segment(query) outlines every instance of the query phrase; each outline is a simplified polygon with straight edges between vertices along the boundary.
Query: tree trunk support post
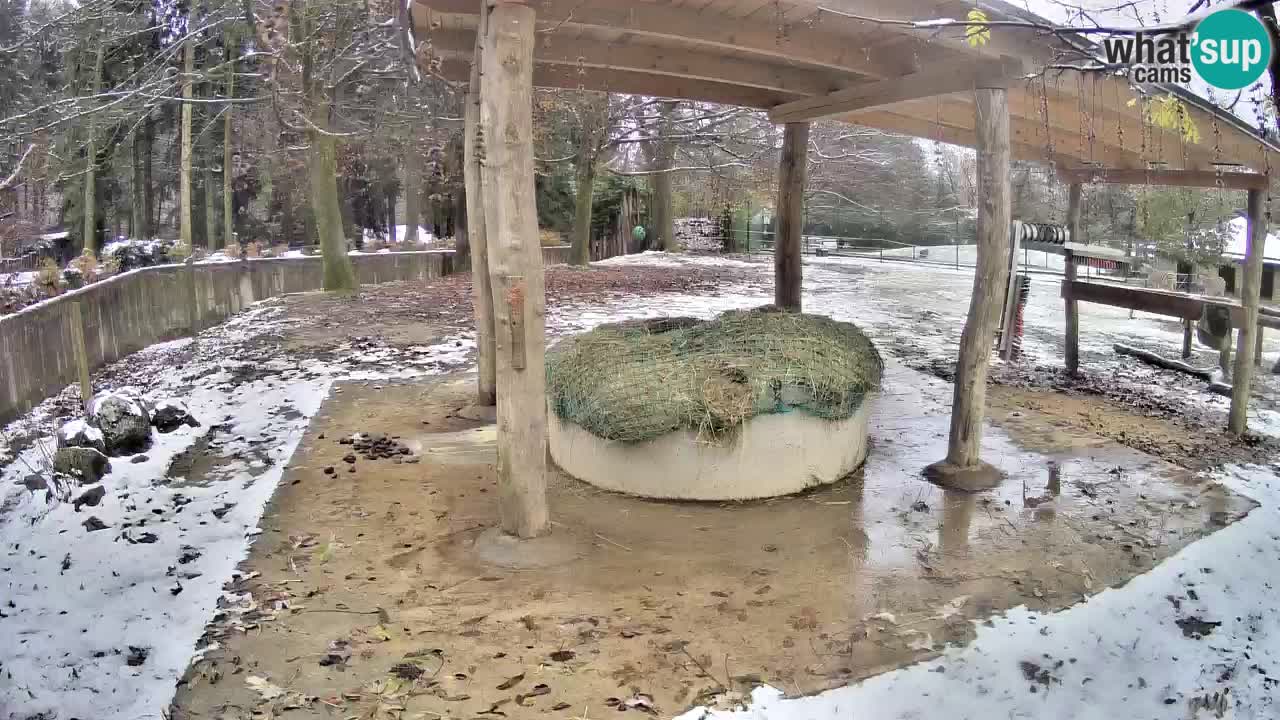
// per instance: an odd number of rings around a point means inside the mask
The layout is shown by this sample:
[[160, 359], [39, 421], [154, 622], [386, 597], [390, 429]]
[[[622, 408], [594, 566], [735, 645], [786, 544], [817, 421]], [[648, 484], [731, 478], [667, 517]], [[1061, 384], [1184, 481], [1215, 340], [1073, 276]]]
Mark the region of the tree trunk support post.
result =
[[777, 204], [778, 217], [774, 251], [775, 269], [775, 305], [780, 309], [796, 312], [801, 312], [802, 274], [801, 247], [804, 223], [803, 212], [803, 196], [807, 171], [807, 157], [810, 122], [798, 122], [785, 124], [780, 164]]
[[1263, 262], [1263, 254], [1267, 231], [1264, 215], [1263, 190], [1251, 189], [1248, 193], [1248, 242], [1243, 270], [1240, 298], [1243, 309], [1243, 324], [1238, 333], [1238, 341], [1232, 383], [1233, 388], [1228, 429], [1234, 435], [1243, 435], [1247, 428], [1247, 414], [1253, 373], [1256, 338], [1259, 332], [1258, 321]]
[[482, 57], [478, 130], [484, 134], [484, 154], [480, 161], [483, 193], [484, 231], [494, 316], [498, 474], [502, 531], [527, 539], [547, 532], [549, 525], [545, 486], [546, 458], [545, 340], [544, 279], [536, 215], [532, 134], [532, 81], [535, 22], [535, 10], [520, 2], [501, 0], [490, 9], [485, 30]]
[[[1065, 368], [1070, 375], [1077, 375], [1079, 368], [1079, 330], [1078, 303], [1069, 291], [1064, 293], [1065, 305]], [[1067, 219], [1068, 237], [1071, 243], [1081, 243], [1080, 227], [1081, 223], [1082, 185], [1078, 182], [1069, 184]], [[1064, 266], [1064, 280], [1068, 288], [1076, 279], [1076, 264], [1069, 253]]]
[[[484, 160], [486, 136], [479, 128], [482, 81], [483, 46], [488, 13], [487, 0], [479, 0], [481, 7], [480, 22], [464, 112], [464, 175], [468, 236], [470, 247], [473, 303], [476, 323], [478, 359], [477, 404], [483, 406], [496, 405], [496, 393], [493, 298], [489, 276], [490, 263], [486, 235], [484, 198], [491, 196], [482, 191], [482, 177], [481, 164]], [[412, 209], [408, 222], [410, 228], [417, 229], [417, 199], [412, 197], [407, 206]], [[418, 172], [413, 168], [407, 168], [407, 174]]]
[[1011, 217], [1009, 170], [1011, 150], [1007, 90], [1000, 88], [980, 88], [975, 91], [976, 150], [979, 205], [977, 223], [977, 258], [972, 296], [960, 344], [956, 373], [947, 458], [924, 469], [926, 476], [944, 486], [973, 491], [989, 487], [999, 482], [1002, 473], [979, 458], [989, 359], [1008, 275]]

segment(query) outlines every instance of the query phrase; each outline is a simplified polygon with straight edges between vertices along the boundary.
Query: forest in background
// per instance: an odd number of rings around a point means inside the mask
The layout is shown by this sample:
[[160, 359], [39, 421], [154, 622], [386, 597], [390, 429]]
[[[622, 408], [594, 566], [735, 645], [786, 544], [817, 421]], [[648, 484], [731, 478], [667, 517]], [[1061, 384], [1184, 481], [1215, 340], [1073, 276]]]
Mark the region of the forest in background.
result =
[[[384, 243], [404, 243], [395, 228], [416, 223], [466, 250], [465, 200], [462, 178], [462, 102], [465, 88], [439, 78], [431, 27], [417, 27], [403, 4], [318, 0], [172, 2], [168, 0], [0, 0], [0, 257], [19, 255], [39, 236], [59, 227], [68, 233], [51, 250], [64, 262], [121, 237], [173, 239], [178, 257], [200, 252], [266, 252], [273, 247], [320, 247], [326, 256], [327, 285], [349, 286], [353, 280], [343, 249], [372, 235]], [[781, 131], [759, 112], [713, 105], [576, 90], [544, 90], [535, 95], [538, 211], [546, 242], [571, 241], [574, 262], [587, 262], [591, 239], [615, 230], [624, 194], [640, 197], [647, 248], [677, 250], [672, 221], [679, 216], [715, 218], [729, 251], [745, 249], [745, 230], [772, 208]], [[971, 151], [848, 125], [817, 123], [812, 134], [806, 202], [807, 233], [855, 238], [864, 244], [968, 244], [973, 236], [974, 164]], [[1087, 192], [1084, 221], [1088, 240], [1133, 250], [1137, 244], [1175, 255], [1211, 260], [1221, 249], [1222, 227], [1243, 205], [1243, 192], [1099, 186]], [[1042, 222], [1062, 222], [1066, 190], [1048, 167], [1019, 161], [1012, 170], [1014, 218]]]

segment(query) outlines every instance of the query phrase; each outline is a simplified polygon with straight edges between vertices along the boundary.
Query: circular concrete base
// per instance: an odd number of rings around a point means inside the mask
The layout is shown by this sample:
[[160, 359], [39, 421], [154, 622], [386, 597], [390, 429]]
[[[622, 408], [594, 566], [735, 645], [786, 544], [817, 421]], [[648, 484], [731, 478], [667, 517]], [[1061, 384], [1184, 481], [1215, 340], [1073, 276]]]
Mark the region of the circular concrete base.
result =
[[924, 476], [932, 482], [945, 488], [970, 492], [975, 492], [992, 488], [999, 484], [1005, 477], [1004, 473], [993, 465], [980, 461], [976, 466], [964, 467], [953, 464], [944, 460], [927, 466], [923, 472]]
[[545, 535], [529, 539], [521, 539], [505, 533], [499, 528], [490, 528], [481, 533], [475, 540], [473, 549], [482, 561], [488, 564], [509, 569], [533, 569], [553, 567], [569, 563], [583, 556], [589, 549], [566, 533]]
[[604, 489], [650, 498], [692, 500], [742, 500], [782, 496], [837, 481], [858, 468], [866, 459], [868, 402], [864, 402], [853, 416], [845, 420], [823, 420], [801, 412], [761, 415], [746, 421], [737, 432], [715, 444], [700, 440], [694, 431], [677, 431], [640, 444], [603, 440], [575, 424], [561, 420], [553, 411], [548, 413], [550, 454], [557, 465], [575, 478]]

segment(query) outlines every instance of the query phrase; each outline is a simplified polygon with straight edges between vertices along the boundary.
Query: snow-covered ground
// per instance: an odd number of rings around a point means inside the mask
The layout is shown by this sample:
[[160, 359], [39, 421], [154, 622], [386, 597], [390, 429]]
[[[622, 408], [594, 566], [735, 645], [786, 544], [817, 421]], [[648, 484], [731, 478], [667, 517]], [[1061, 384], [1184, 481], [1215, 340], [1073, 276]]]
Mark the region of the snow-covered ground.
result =
[[[138, 369], [141, 395], [154, 402], [178, 397], [202, 425], [153, 435], [153, 446], [140, 455], [112, 458], [112, 471], [104, 478], [105, 495], [96, 506], [75, 507], [80, 487], [65, 498], [27, 489], [22, 482], [33, 474], [45, 474], [53, 448], [50, 439], [26, 449], [0, 475], [0, 577], [5, 591], [0, 602], [0, 718], [84, 718], [129, 720], [161, 717], [238, 562], [244, 558], [263, 511], [307, 425], [336, 379], [410, 377], [464, 365], [474, 344], [465, 333], [440, 344], [398, 350], [366, 345], [339, 346], [331, 363], [254, 349], [253, 341], [269, 335], [286, 321], [277, 302], [267, 301], [202, 335], [195, 345], [185, 339], [153, 346], [126, 360]], [[24, 430], [50, 412], [43, 406], [8, 430]], [[207, 466], [199, 473], [187, 469], [194, 463]]]
[[[1262, 504], [1248, 517], [1194, 544], [1120, 588], [1109, 589], [1072, 608], [1053, 614], [1034, 613], [1021, 606], [987, 623], [975, 623], [977, 639], [966, 647], [950, 647], [938, 658], [812, 697], [786, 699], [774, 688], [757, 689], [750, 708], [736, 711], [692, 710], [680, 720], [859, 720], [863, 718], [936, 718], [948, 720], [991, 718], [1089, 719], [1142, 718], [1195, 719], [1224, 718], [1273, 718], [1280, 714], [1275, 687], [1280, 683], [1280, 612], [1276, 608], [1274, 583], [1280, 572], [1280, 483], [1275, 466], [1225, 467], [1214, 479]], [[1171, 610], [1176, 608], [1205, 624], [1175, 624]]]
[[7, 287], [26, 286], [36, 281], [37, 273], [33, 271], [24, 271], [13, 273], [4, 273], [0, 274], [0, 288]]
[[[147, 399], [181, 398], [203, 425], [157, 436], [145, 456], [114, 458], [100, 505], [79, 509], [18, 484], [47, 461], [48, 444], [27, 449], [0, 474], [0, 578], [6, 591], [0, 603], [0, 717], [123, 720], [161, 716], [235, 568], [247, 551], [264, 509], [307, 425], [335, 379], [409, 377], [462, 367], [470, 362], [474, 335], [464, 331], [435, 345], [406, 348], [344, 342], [321, 360], [284, 354], [264, 339], [290, 321], [276, 300], [262, 303], [191, 341], [158, 344], [124, 361]], [[978, 629], [977, 641], [934, 660], [811, 698], [785, 699], [762, 689], [745, 718], [1188, 717], [1191, 698], [1230, 688], [1230, 710], [1239, 718], [1274, 716], [1270, 695], [1280, 637], [1270, 578], [1280, 575], [1280, 484], [1273, 465], [1219, 468], [1218, 479], [1262, 504], [1247, 519], [1191, 546], [1144, 576], [1059, 614], [1041, 615], [1018, 608]], [[954, 358], [973, 279], [969, 270], [845, 258], [810, 258], [805, 267], [805, 310], [857, 322], [885, 349], [907, 339], [923, 353]], [[715, 295], [666, 294], [550, 307], [547, 322], [551, 337], [625, 318], [675, 314], [704, 316], [771, 301], [768, 291], [758, 284], [724, 288]], [[1109, 345], [1118, 340], [1177, 349], [1181, 328], [1154, 316], [1086, 304], [1082, 309], [1082, 353], [1085, 363], [1116, 362]], [[1060, 362], [1061, 306], [1055, 281], [1033, 281], [1024, 348], [1030, 362]], [[709, 264], [769, 275], [768, 263], [721, 257], [678, 257], [647, 253], [605, 261], [605, 266]], [[1173, 602], [1192, 609], [1208, 623], [1197, 640], [1153, 610]], [[51, 412], [48, 402], [8, 430], [30, 429]], [[1142, 687], [1117, 682], [1120, 667], [1141, 667]], [[1251, 415], [1252, 425], [1280, 434], [1274, 412]], [[1195, 401], [1225, 409], [1225, 399], [1206, 394]], [[106, 528], [91, 531], [85, 524], [92, 515]]]

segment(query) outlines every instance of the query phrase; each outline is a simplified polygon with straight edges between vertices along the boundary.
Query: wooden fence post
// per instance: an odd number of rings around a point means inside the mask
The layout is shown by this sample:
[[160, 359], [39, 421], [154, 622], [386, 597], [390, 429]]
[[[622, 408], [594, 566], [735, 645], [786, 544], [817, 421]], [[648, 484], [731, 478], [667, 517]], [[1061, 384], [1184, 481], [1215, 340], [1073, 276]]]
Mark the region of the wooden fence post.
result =
[[84, 324], [82, 306], [79, 301], [71, 303], [70, 309], [73, 350], [77, 367], [80, 387], [85, 414], [89, 413], [90, 403], [93, 396], [90, 371], [84, 332]]
[[492, 406], [496, 401], [496, 393], [493, 296], [489, 276], [490, 264], [485, 222], [485, 199], [491, 196], [483, 182], [481, 165], [485, 160], [486, 138], [480, 127], [480, 108], [483, 79], [483, 48], [488, 16], [488, 0], [478, 0], [481, 8], [470, 79], [464, 107], [464, 178], [471, 263], [472, 291], [476, 329], [478, 362], [477, 405]]
[[[1079, 336], [1078, 303], [1070, 291], [1070, 284], [1076, 280], [1076, 267], [1073, 256], [1068, 251], [1064, 268], [1064, 281], [1067, 285], [1068, 291], [1064, 293], [1065, 305], [1065, 365], [1067, 372], [1071, 375], [1077, 374], [1079, 369]], [[1078, 183], [1070, 183], [1069, 190], [1067, 217], [1068, 238], [1071, 243], [1081, 243], [1080, 236], [1082, 195], [1082, 185]]]
[[926, 475], [940, 484], [964, 490], [976, 490], [996, 484], [1001, 476], [999, 470], [979, 460], [989, 359], [1006, 281], [1011, 219], [1009, 168], [1011, 148], [1007, 90], [1000, 88], [981, 88], [975, 91], [977, 176], [978, 182], [977, 257], [972, 295], [958, 354], [947, 458], [926, 468]]
[[777, 208], [777, 233], [774, 246], [775, 274], [775, 305], [779, 308], [796, 312], [801, 312], [802, 274], [801, 249], [804, 223], [803, 212], [803, 198], [807, 167], [807, 154], [810, 126], [808, 122], [786, 123], [780, 162]]
[[497, 387], [498, 473], [502, 530], [522, 538], [531, 538], [549, 530], [545, 488], [547, 431], [546, 427], [544, 278], [536, 215], [532, 137], [532, 81], [535, 13], [532, 8], [517, 2], [500, 1], [491, 9], [486, 28], [483, 58], [479, 130], [485, 135], [485, 158], [481, 164], [485, 229], [494, 315], [495, 363]]
[[1267, 235], [1267, 227], [1264, 216], [1263, 191], [1254, 189], [1248, 191], [1248, 242], [1241, 286], [1240, 296], [1243, 309], [1243, 325], [1239, 330], [1232, 385], [1233, 389], [1228, 428], [1231, 433], [1242, 436], [1247, 430], [1247, 415], [1253, 371], [1255, 338], [1258, 331], [1258, 320], [1264, 249]]

